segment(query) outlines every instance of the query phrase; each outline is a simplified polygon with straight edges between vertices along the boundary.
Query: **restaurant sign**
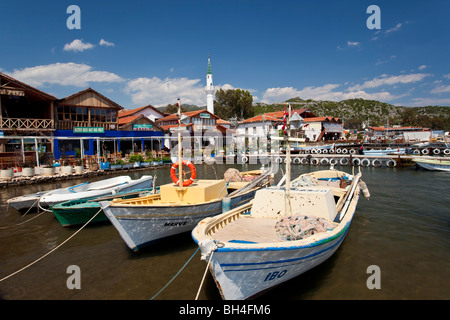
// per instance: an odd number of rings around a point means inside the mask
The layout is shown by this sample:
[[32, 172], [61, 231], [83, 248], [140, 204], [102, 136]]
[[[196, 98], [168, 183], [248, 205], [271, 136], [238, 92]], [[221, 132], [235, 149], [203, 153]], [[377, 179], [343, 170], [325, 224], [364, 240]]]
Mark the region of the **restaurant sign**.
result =
[[104, 128], [102, 127], [74, 127], [73, 132], [74, 133], [104, 133]]
[[153, 131], [153, 124], [133, 124], [133, 131]]
[[25, 96], [25, 92], [23, 91], [16, 90], [4, 89], [0, 89], [0, 95], [4, 95], [19, 96]]

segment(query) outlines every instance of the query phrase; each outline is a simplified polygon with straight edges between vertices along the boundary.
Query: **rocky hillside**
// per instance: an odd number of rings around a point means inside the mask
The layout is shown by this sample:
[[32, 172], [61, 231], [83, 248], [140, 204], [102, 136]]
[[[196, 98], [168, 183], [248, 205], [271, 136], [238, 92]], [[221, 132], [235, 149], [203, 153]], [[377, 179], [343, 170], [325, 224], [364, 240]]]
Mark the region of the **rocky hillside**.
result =
[[[374, 100], [354, 99], [339, 101], [325, 101], [303, 100], [297, 97], [287, 100], [296, 108], [308, 108], [318, 116], [329, 116], [338, 117], [344, 120], [346, 128], [362, 129], [363, 125], [376, 126], [383, 125], [389, 122], [390, 125], [410, 125], [428, 127], [433, 129], [450, 130], [450, 107], [432, 106], [411, 108], [409, 107], [396, 106], [386, 103]], [[284, 109], [284, 105], [280, 104], [266, 105], [268, 104], [255, 104], [255, 114], [280, 110]]]

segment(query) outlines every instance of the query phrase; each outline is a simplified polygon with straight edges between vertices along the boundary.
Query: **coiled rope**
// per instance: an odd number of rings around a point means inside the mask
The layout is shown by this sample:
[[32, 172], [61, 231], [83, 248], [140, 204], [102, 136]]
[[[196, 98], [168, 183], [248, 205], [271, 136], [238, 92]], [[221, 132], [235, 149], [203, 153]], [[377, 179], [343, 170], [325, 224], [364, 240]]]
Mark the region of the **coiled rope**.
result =
[[192, 259], [199, 250], [199, 248], [197, 248], [197, 249], [194, 253], [182, 267], [168, 283], [153, 296], [153, 297], [149, 299], [152, 300], [155, 298], [170, 285], [173, 281], [181, 272], [187, 265]]
[[0, 282], [1, 282], [19, 273], [38, 262], [46, 257], [55, 251], [59, 248], [66, 243], [77, 234], [87, 225], [102, 211], [102, 208], [89, 220], [78, 230], [63, 242], [53, 249], [39, 258], [24, 267], [1, 279], [0, 278]]

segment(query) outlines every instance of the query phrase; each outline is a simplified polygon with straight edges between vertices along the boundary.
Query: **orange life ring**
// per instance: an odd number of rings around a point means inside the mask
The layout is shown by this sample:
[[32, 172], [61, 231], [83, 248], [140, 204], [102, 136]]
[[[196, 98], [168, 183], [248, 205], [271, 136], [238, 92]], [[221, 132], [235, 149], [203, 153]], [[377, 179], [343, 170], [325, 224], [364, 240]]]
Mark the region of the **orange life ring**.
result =
[[[182, 161], [183, 166], [188, 166], [191, 172], [191, 176], [188, 180], [184, 180], [183, 182], [183, 186], [185, 187], [191, 185], [194, 181], [196, 177], [196, 169], [193, 163], [189, 161], [185, 160]], [[179, 165], [179, 161], [178, 161], [172, 165], [170, 173], [171, 178], [173, 182], [177, 185], [179, 185], [179, 180], [176, 174], [176, 169], [177, 169]]]

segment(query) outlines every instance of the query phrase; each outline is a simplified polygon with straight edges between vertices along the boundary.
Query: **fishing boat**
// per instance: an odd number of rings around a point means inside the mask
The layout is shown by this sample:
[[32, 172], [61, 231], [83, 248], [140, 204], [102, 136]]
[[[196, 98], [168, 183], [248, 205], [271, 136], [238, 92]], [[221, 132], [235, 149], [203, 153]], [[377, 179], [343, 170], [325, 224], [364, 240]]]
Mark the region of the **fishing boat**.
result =
[[[192, 162], [186, 160], [178, 161], [172, 165], [171, 176], [173, 183], [165, 184], [160, 186], [160, 193], [132, 199], [122, 200], [114, 200], [110, 202], [99, 202], [106, 215], [131, 250], [136, 251], [158, 240], [185, 232], [190, 232], [197, 223], [204, 218], [213, 216], [246, 203], [250, 201], [257, 190], [268, 185], [271, 174], [271, 169], [267, 170], [251, 181], [238, 181], [243, 179], [224, 179], [208, 180], [196, 179], [196, 169]], [[181, 144], [181, 129], [178, 133], [179, 148], [177, 159], [182, 159]], [[191, 173], [190, 178], [185, 177], [183, 168], [189, 168]], [[179, 125], [182, 120], [179, 108], [178, 113]]]
[[429, 159], [413, 158], [412, 161], [414, 161], [418, 167], [419, 167], [423, 168], [427, 170], [440, 171], [450, 171], [450, 160], [444, 159]]
[[[51, 207], [51, 210], [57, 219], [63, 227], [68, 227], [83, 224], [87, 222], [94, 217], [91, 223], [100, 222], [110, 222], [104, 213], [105, 212], [98, 212], [102, 210], [98, 201], [111, 201], [114, 199], [127, 199], [139, 197], [154, 193], [152, 188], [144, 188], [131, 191], [119, 192], [113, 195], [111, 195], [86, 199], [79, 199], [62, 202]], [[159, 188], [157, 188], [155, 192], [159, 192]]]
[[152, 186], [152, 181], [153, 177], [148, 175], [144, 175], [135, 181], [128, 176], [120, 176], [94, 182], [86, 182], [73, 186], [54, 190], [46, 193], [39, 198], [38, 205], [44, 207], [50, 207], [63, 202], [78, 199], [78, 200], [83, 199], [111, 195], [120, 192], [131, 191], [137, 189], [148, 188]]
[[[267, 188], [256, 191], [254, 200], [230, 211], [203, 220], [192, 230], [192, 237], [202, 251], [202, 259], [208, 261], [207, 266], [215, 281], [223, 299], [237, 300], [254, 298], [268, 290], [301, 274], [325, 261], [335, 253], [347, 234], [359, 200], [361, 173], [354, 175], [332, 169], [304, 174], [291, 182], [290, 176], [290, 161], [286, 161], [286, 184]], [[365, 195], [369, 196], [368, 190], [364, 187]], [[290, 142], [288, 134], [285, 141]]]

